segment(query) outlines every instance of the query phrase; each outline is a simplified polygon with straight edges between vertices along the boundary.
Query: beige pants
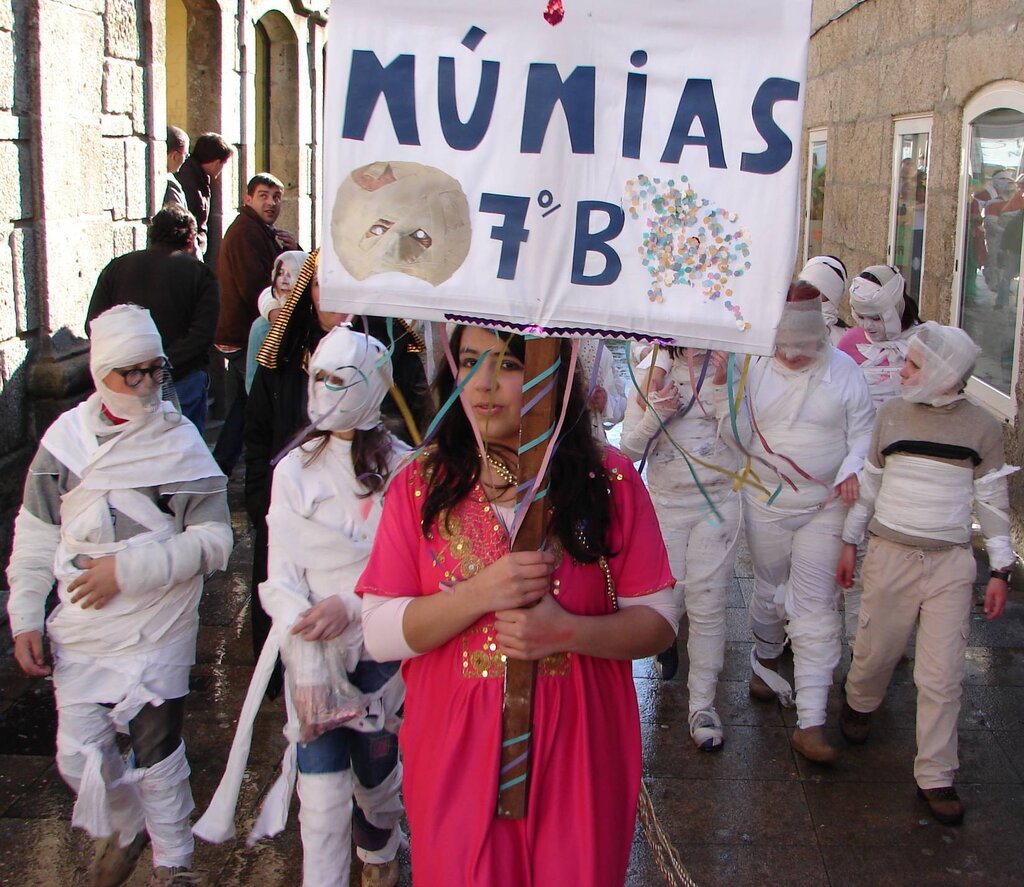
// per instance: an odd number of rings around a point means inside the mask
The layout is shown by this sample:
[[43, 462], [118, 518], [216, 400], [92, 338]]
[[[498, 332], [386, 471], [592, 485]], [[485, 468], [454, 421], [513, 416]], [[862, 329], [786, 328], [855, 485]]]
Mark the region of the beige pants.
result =
[[863, 597], [853, 663], [846, 684], [847, 703], [856, 711], [872, 712], [881, 704], [894, 669], [904, 651], [916, 622], [918, 626], [914, 672], [917, 695], [917, 752], [914, 769], [917, 784], [923, 789], [950, 786], [958, 766], [957, 731], [973, 583], [977, 572], [970, 546], [933, 550], [916, 549], [871, 536], [863, 569]]

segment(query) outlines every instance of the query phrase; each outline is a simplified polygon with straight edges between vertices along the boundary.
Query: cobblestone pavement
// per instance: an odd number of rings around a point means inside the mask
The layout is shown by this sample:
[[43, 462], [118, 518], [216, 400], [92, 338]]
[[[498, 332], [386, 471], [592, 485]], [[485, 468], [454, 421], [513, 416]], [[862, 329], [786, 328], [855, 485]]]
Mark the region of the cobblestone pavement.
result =
[[[1024, 724], [1024, 595], [1014, 593], [1005, 619], [989, 625], [977, 606], [972, 614], [964, 704], [960, 718], [961, 764], [958, 786], [969, 812], [962, 828], [943, 827], [931, 820], [915, 795], [912, 771], [915, 696], [912, 681], [913, 653], [899, 668], [868, 745], [845, 749], [841, 761], [832, 769], [810, 764], [791, 751], [788, 737], [795, 724], [795, 712], [751, 701], [747, 694], [749, 636], [744, 615], [752, 584], [748, 565], [742, 557], [729, 597], [727, 656], [717, 704], [727, 729], [724, 750], [713, 755], [697, 752], [687, 734], [685, 681], [660, 682], [649, 660], [635, 663], [634, 672], [641, 710], [646, 781], [661, 823], [698, 885], [1019, 885], [1024, 883]], [[54, 768], [52, 691], [48, 682], [21, 677], [6, 648], [0, 655], [0, 884], [20, 887], [83, 886], [90, 851], [88, 838], [68, 827], [73, 799]], [[186, 731], [196, 805], [204, 810], [221, 775], [252, 666], [247, 607], [250, 544], [237, 483], [232, 487], [237, 544], [229, 571], [209, 581], [202, 603], [197, 665], [193, 672]], [[294, 813], [288, 829], [274, 840], [246, 849], [243, 839], [220, 846], [198, 845], [194, 864], [211, 885], [277, 887], [300, 884], [300, 846]], [[283, 742], [281, 704], [266, 702], [259, 718], [238, 817], [239, 835], [246, 835], [261, 799], [274, 780]], [[627, 882], [634, 887], [664, 883], [638, 830]], [[830, 736], [842, 744], [835, 726], [849, 654], [845, 651], [830, 701]], [[147, 883], [148, 851], [127, 884], [138, 887]], [[403, 857], [403, 885], [411, 884], [407, 857]]]

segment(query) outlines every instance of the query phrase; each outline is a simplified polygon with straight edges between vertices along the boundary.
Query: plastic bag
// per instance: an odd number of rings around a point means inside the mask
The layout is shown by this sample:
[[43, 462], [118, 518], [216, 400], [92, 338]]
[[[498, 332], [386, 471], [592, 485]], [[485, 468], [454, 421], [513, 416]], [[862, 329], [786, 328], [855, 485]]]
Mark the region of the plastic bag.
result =
[[306, 744], [326, 732], [366, 713], [367, 697], [350, 683], [346, 666], [350, 653], [348, 641], [342, 637], [326, 641], [308, 641], [296, 635], [286, 634], [281, 643], [281, 656], [285, 666], [285, 675], [293, 705], [299, 720], [299, 741]]

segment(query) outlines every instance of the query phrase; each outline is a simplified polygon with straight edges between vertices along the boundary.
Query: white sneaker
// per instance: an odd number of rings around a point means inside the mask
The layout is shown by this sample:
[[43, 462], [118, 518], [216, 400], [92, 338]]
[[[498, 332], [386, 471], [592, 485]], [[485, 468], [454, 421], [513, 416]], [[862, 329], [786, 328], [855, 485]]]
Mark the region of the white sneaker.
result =
[[703, 709], [693, 712], [689, 717], [689, 729], [691, 737], [699, 750], [704, 751], [716, 751], [722, 747], [724, 740], [724, 735], [721, 720], [717, 713], [714, 709]]

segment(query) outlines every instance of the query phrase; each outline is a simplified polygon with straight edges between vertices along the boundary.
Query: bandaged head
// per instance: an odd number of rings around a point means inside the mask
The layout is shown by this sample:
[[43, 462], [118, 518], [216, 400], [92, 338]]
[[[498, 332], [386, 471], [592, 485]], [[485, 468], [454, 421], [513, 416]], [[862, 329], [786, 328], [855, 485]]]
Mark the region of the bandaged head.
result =
[[837, 306], [840, 302], [847, 287], [847, 272], [845, 266], [837, 257], [829, 255], [821, 255], [810, 258], [798, 274], [798, 279], [810, 284], [818, 290], [820, 294], [826, 298], [831, 306]]
[[422, 279], [436, 286], [450, 278], [462, 264], [469, 252], [471, 233], [468, 202], [459, 182], [439, 169], [412, 162], [379, 161], [352, 171], [338, 188], [332, 215], [331, 232], [334, 249], [346, 271], [359, 281], [375, 274], [394, 271]]
[[161, 338], [148, 309], [133, 305], [119, 305], [109, 309], [92, 320], [90, 326], [90, 370], [96, 389], [110, 412], [119, 418], [132, 420], [157, 411], [161, 397], [160, 385], [141, 387], [131, 394], [112, 391], [103, 381], [112, 370], [126, 368], [165, 357]]
[[959, 399], [961, 390], [973, 371], [980, 349], [966, 332], [956, 327], [941, 325], [931, 320], [917, 327], [915, 333], [908, 343], [907, 363], [903, 372], [902, 397], [908, 401], [939, 406]]
[[851, 311], [871, 342], [885, 341], [897, 338], [902, 330], [902, 317], [905, 306], [905, 280], [898, 270], [890, 266], [880, 265], [868, 267], [855, 277], [850, 286], [850, 301]]
[[803, 358], [815, 358], [823, 352], [827, 341], [827, 329], [821, 309], [822, 303], [815, 293], [817, 289], [799, 284], [791, 286], [776, 335], [775, 346], [777, 355], [790, 362]]
[[363, 333], [354, 331], [346, 324], [333, 329], [324, 336], [310, 359], [308, 385], [308, 414], [317, 429], [328, 431], [370, 430], [381, 422], [381, 404], [392, 383], [392, 368], [384, 345], [376, 339]]

